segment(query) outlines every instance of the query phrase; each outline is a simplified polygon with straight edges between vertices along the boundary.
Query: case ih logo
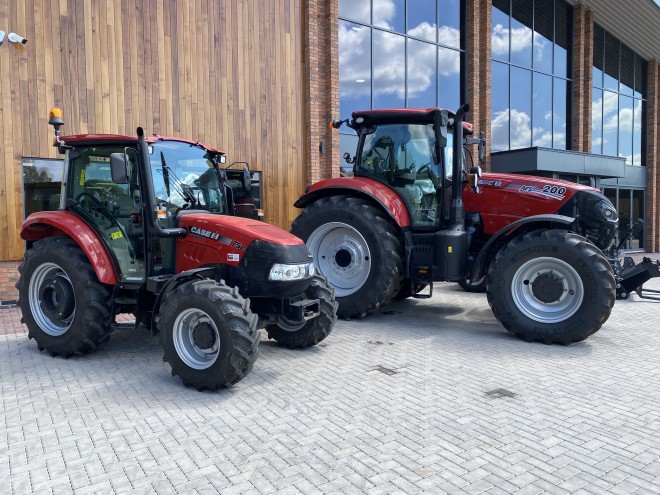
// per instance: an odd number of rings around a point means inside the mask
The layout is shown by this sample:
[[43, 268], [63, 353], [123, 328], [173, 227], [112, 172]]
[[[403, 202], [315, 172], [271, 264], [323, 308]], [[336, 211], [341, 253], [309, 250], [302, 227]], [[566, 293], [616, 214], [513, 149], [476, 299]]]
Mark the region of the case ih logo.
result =
[[498, 180], [479, 179], [478, 181], [478, 185], [484, 186], [501, 187], [502, 185], [502, 181]]
[[220, 234], [219, 233], [203, 229], [200, 228], [195, 226], [190, 227], [190, 232], [199, 236], [205, 237], [214, 240], [218, 240], [220, 236]]

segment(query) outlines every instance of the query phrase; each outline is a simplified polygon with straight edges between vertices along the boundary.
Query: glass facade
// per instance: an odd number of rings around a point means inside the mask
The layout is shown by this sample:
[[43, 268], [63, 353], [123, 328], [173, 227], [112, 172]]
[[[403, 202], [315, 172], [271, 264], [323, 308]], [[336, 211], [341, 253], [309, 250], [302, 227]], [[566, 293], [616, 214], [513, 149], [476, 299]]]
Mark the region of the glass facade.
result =
[[645, 93], [646, 62], [630, 49], [598, 25], [594, 25], [592, 120], [592, 152], [596, 154], [624, 157], [627, 165], [645, 165], [643, 138], [644, 134], [643, 123], [647, 120], [643, 117], [646, 110]]
[[[412, 108], [442, 107], [456, 109], [463, 101], [461, 76], [463, 63], [464, 42], [461, 27], [464, 16], [464, 2], [460, 0], [339, 0], [339, 52], [340, 112], [341, 118], [348, 118], [353, 111], [362, 110], [405, 107]], [[356, 137], [348, 127], [342, 127], [341, 152], [355, 153]]]
[[571, 83], [570, 74], [572, 9], [564, 0], [492, 0], [492, 84], [491, 151], [499, 151], [531, 147], [541, 147], [565, 149], [570, 141], [570, 99]]

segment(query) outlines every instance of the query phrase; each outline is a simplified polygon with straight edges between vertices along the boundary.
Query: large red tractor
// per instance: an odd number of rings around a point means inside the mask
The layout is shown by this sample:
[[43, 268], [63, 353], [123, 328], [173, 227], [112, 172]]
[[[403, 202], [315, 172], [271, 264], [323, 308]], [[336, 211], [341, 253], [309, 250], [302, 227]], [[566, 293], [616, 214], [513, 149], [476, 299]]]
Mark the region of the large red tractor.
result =
[[187, 386], [211, 390], [229, 386], [241, 380], [252, 368], [258, 354], [259, 328], [265, 327], [269, 336], [285, 347], [300, 348], [316, 345], [329, 334], [336, 320], [337, 303], [324, 278], [315, 273], [311, 255], [302, 240], [278, 228], [255, 220], [234, 216], [240, 209], [234, 198], [246, 195], [227, 186], [241, 182], [249, 190], [250, 172], [223, 169], [225, 153], [196, 142], [174, 138], [146, 137], [140, 127], [136, 137], [113, 135], [88, 135], [60, 136], [61, 112], [54, 108], [48, 121], [55, 127], [55, 144], [66, 158], [60, 211], [32, 213], [24, 222], [21, 234], [27, 249], [19, 271], [19, 303], [30, 337], [36, 339], [39, 349], [66, 357], [90, 353], [107, 340], [113, 329], [128, 325], [116, 322], [117, 314], [134, 313], [135, 326], [141, 323], [157, 333], [164, 348], [164, 359]]
[[469, 107], [465, 105], [455, 113], [439, 109], [396, 109], [353, 112], [352, 118], [331, 123], [336, 129], [345, 124], [358, 134], [356, 155], [345, 154], [344, 159], [353, 165], [353, 176], [330, 179], [314, 184], [294, 205], [304, 209], [292, 225], [292, 232], [306, 241], [321, 273], [327, 277], [336, 294], [341, 317], [362, 317], [384, 306], [394, 298], [429, 297], [434, 281], [456, 281], [467, 290], [486, 290], [493, 313], [508, 330], [524, 340], [566, 344], [584, 339], [598, 330], [609, 317], [618, 290], [622, 297], [626, 292], [613, 270], [617, 227], [617, 211], [598, 189], [568, 182], [537, 177], [488, 173], [482, 175], [478, 166], [467, 169], [465, 145], [477, 145], [482, 160], [485, 138], [464, 136], [473, 133], [472, 126], [462, 120]]

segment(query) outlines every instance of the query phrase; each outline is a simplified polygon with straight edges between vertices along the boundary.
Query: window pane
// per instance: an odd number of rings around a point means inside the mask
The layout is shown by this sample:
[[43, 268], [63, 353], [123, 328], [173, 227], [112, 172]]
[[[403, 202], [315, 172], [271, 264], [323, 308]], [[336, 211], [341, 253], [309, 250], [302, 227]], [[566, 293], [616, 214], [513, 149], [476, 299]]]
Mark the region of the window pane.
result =
[[626, 165], [632, 165], [632, 146], [633, 124], [633, 98], [621, 95], [619, 98], [619, 141], [618, 156], [626, 159]]
[[552, 147], [552, 77], [544, 74], [534, 73], [533, 78], [533, 124], [532, 128], [533, 136], [532, 145], [542, 147]]
[[555, 5], [555, 34], [554, 67], [554, 73], [559, 76], [563, 77], [567, 77], [569, 73], [568, 66], [568, 52], [570, 40], [569, 38], [571, 17], [569, 13], [570, 7], [562, 0], [556, 0]]
[[[619, 189], [619, 240], [621, 240], [629, 231], [632, 226], [631, 213], [631, 190]], [[623, 249], [630, 249], [631, 245], [630, 240], [628, 240]]]
[[618, 40], [608, 33], [606, 31], [605, 36], [605, 65], [604, 88], [614, 91], [618, 91], [619, 67], [619, 52], [620, 44]]
[[603, 154], [610, 156], [617, 156], [618, 126], [618, 94], [608, 91], [603, 91]]
[[350, 19], [368, 24], [371, 22], [370, 8], [370, 0], [339, 0], [339, 17]]
[[[645, 221], [645, 215], [644, 211], [645, 199], [644, 200], [645, 192], [642, 190], [633, 190], [632, 207], [632, 218], [633, 222], [637, 222], [640, 220]], [[640, 249], [645, 247], [644, 240], [645, 228], [631, 241], [631, 249]]]
[[599, 26], [594, 24], [593, 57], [593, 86], [602, 88], [603, 84], [604, 40], [604, 30]]
[[[460, 19], [461, 15], [460, 6], [461, 4], [460, 0], [438, 0], [439, 34], [438, 42], [444, 45], [457, 48], [461, 48], [460, 37]], [[419, 0], [407, 0], [411, 3], [417, 3]]]
[[434, 42], [436, 42], [437, 25], [436, 24], [436, 0], [416, 0], [407, 2], [407, 24], [407, 33], [412, 36]]
[[509, 4], [508, 0], [493, 0], [492, 19], [492, 58], [509, 61], [509, 27], [510, 19], [508, 14], [509, 10]]
[[511, 145], [511, 149], [523, 148], [531, 146], [531, 107], [532, 103], [531, 92], [531, 71], [515, 67], [511, 67], [511, 109], [510, 116], [511, 122], [510, 127]]
[[354, 111], [359, 110], [371, 109], [371, 74], [370, 70], [371, 50], [371, 28], [339, 20], [339, 65], [340, 87], [340, 114], [346, 118]]
[[496, 62], [492, 62], [492, 113], [491, 128], [492, 132], [491, 143], [491, 151], [497, 151], [509, 149], [509, 66], [505, 64]]
[[603, 107], [603, 90], [594, 88], [592, 95], [592, 153], [598, 154], [602, 154], [602, 147], [603, 139], [602, 135], [603, 127], [602, 129]]
[[405, 33], [405, 23], [404, 0], [373, 0], [373, 25], [385, 29], [402, 33]]
[[621, 94], [631, 95], [633, 94], [634, 78], [634, 61], [635, 55], [633, 51], [624, 45], [621, 45], [620, 81], [619, 90]]
[[456, 109], [461, 104], [460, 83], [460, 57], [461, 55], [459, 51], [445, 48], [438, 47], [438, 54], [439, 80], [439, 107], [443, 108]]
[[553, 148], [560, 149], [567, 149], [567, 92], [569, 85], [565, 80], [559, 79], [554, 79], [553, 112]]
[[424, 108], [436, 106], [437, 82], [436, 57], [436, 45], [411, 39], [408, 39], [407, 64], [407, 106]]
[[22, 162], [23, 182], [23, 196], [24, 218], [32, 213], [40, 211], [54, 211], [59, 209], [61, 186], [63, 178], [63, 160], [57, 160], [33, 158], [23, 158]]
[[634, 97], [641, 98], [645, 97], [645, 93], [643, 87], [644, 73], [645, 63], [639, 56], [635, 56], [635, 72], [634, 93]]
[[640, 100], [634, 100], [633, 119], [633, 141], [632, 145], [633, 157], [633, 165], [643, 165], [642, 156], [642, 114], [643, 110], [642, 107], [644, 103]]
[[398, 35], [384, 32], [373, 29], [373, 108], [397, 108], [405, 106], [405, 37]]
[[553, 66], [552, 58], [553, 54], [553, 43], [554, 19], [553, 2], [546, 0], [536, 0], [534, 6], [534, 54], [533, 52], [534, 69], [552, 74]]
[[511, 29], [511, 62], [526, 67], [531, 67], [532, 59], [532, 27], [533, 4], [527, 0], [512, 0], [512, 6]]

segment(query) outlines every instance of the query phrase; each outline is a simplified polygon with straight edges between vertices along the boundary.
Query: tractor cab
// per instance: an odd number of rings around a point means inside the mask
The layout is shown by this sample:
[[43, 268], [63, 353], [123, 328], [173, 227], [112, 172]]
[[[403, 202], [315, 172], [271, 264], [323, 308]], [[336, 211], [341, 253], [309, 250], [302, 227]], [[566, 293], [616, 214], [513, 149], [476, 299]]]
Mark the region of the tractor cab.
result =
[[[345, 160], [354, 165], [353, 176], [370, 178], [388, 184], [404, 201], [410, 216], [410, 223], [413, 228], [437, 230], [448, 224], [450, 217], [451, 189], [454, 172], [453, 154], [454, 150], [453, 113], [436, 109], [408, 109], [404, 118], [399, 110], [380, 110], [356, 112], [351, 120], [333, 122], [334, 127], [345, 123], [357, 132], [359, 139], [355, 158], [346, 153]], [[461, 169], [457, 175], [461, 182], [469, 177], [464, 158], [456, 165]], [[479, 143], [482, 150], [484, 138], [481, 134], [478, 139], [466, 138], [472, 143]], [[466, 133], [472, 133], [472, 125], [464, 123], [462, 130]]]

